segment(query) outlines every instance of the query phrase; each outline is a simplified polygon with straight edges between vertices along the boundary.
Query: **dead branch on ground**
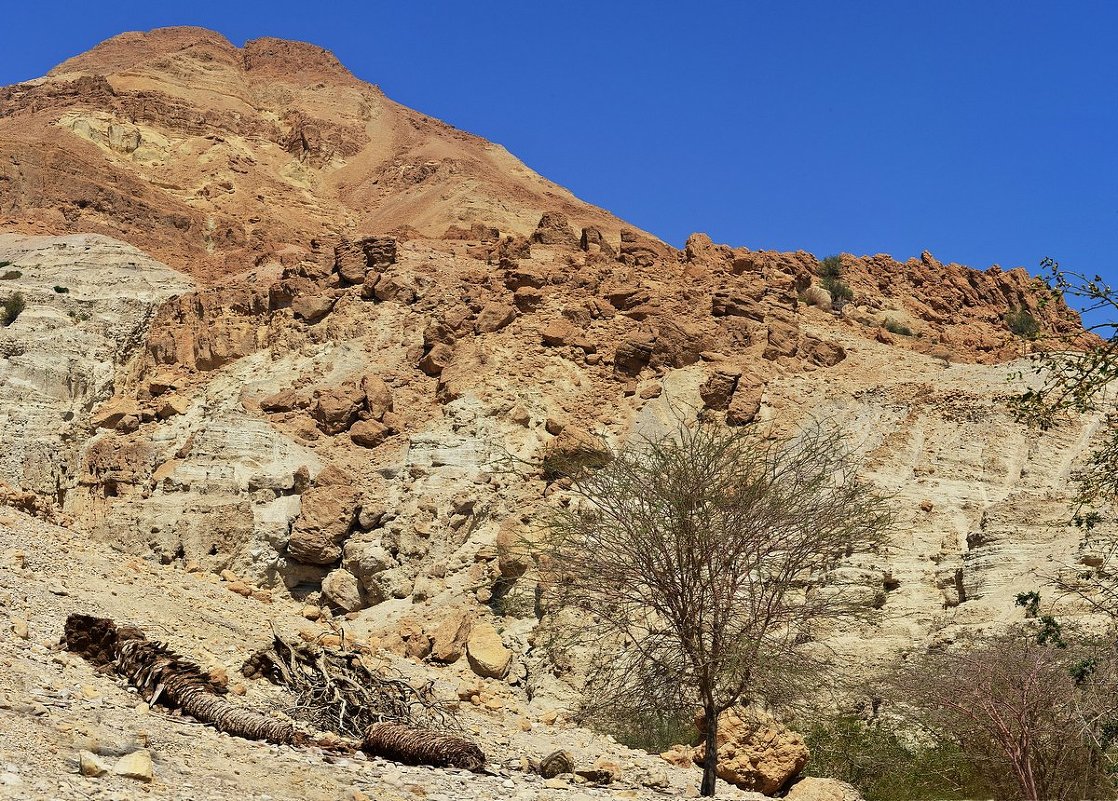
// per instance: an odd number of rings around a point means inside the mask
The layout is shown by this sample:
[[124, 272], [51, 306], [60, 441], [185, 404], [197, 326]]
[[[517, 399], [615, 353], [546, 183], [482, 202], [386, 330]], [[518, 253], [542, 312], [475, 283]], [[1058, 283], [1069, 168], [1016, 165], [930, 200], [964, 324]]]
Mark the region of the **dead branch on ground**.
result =
[[263, 677], [290, 690], [296, 701], [287, 714], [321, 730], [356, 739], [362, 739], [370, 726], [380, 723], [399, 724], [412, 729], [446, 730], [458, 727], [451, 705], [435, 697], [433, 681], [416, 688], [400, 677], [370, 671], [359, 653], [322, 647], [316, 644], [290, 641], [274, 632], [272, 647], [254, 653], [243, 665], [242, 672], [248, 678]]

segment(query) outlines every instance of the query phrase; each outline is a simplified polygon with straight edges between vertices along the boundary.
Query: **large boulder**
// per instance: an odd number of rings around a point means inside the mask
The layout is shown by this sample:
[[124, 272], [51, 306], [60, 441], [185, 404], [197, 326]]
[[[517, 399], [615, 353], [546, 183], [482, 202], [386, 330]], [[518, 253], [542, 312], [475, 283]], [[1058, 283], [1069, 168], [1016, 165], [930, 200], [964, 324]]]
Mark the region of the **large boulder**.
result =
[[813, 363], [825, 367], [832, 367], [845, 359], [847, 354], [844, 348], [838, 343], [823, 340], [811, 335], [804, 335], [799, 346], [800, 354]]
[[502, 329], [514, 320], [516, 316], [516, 308], [509, 304], [494, 302], [483, 307], [479, 313], [476, 323], [476, 329], [478, 333], [491, 333]]
[[344, 281], [350, 284], [358, 284], [363, 282], [369, 272], [379, 272], [396, 262], [396, 239], [392, 237], [368, 237], [354, 242], [342, 239], [334, 248], [334, 269]]
[[298, 294], [290, 301], [290, 306], [295, 317], [309, 324], [317, 323], [332, 311], [337, 301], [337, 297], [330, 293], [309, 293], [307, 294]]
[[[744, 789], [771, 795], [779, 793], [795, 779], [807, 764], [810, 753], [802, 736], [786, 728], [769, 715], [758, 710], [732, 709], [719, 715], [716, 739], [718, 751], [717, 777]], [[705, 754], [705, 745], [700, 744], [694, 751], [693, 760], [698, 765], [702, 765]], [[701, 731], [705, 731], [705, 721], [700, 717], [695, 724]]]
[[387, 439], [390, 434], [388, 427], [375, 419], [356, 421], [349, 430], [349, 436], [354, 443], [362, 447], [371, 448], [376, 447]]
[[470, 609], [460, 609], [453, 612], [441, 621], [430, 634], [431, 644], [431, 657], [434, 661], [448, 664], [456, 661], [462, 656], [466, 649], [466, 644], [475, 620], [476, 614]]
[[707, 408], [720, 411], [728, 409], [742, 373], [740, 368], [730, 365], [719, 365], [699, 389], [700, 396]]
[[631, 335], [616, 346], [614, 357], [614, 372], [622, 376], [635, 377], [648, 365], [653, 355], [655, 347], [655, 339], [646, 332], [638, 332]]
[[667, 245], [629, 229], [621, 229], [620, 234], [620, 247], [619, 260], [627, 264], [646, 267], [654, 264], [657, 260], [671, 257], [672, 251]]
[[599, 252], [610, 257], [614, 257], [616, 252], [606, 239], [601, 230], [595, 227], [588, 227], [582, 229], [579, 245], [582, 250], [589, 252]]
[[655, 328], [655, 337], [651, 362], [652, 367], [664, 366], [675, 368], [681, 368], [697, 362], [700, 358], [700, 354], [710, 346], [709, 338], [703, 330], [696, 326], [684, 324], [669, 319], [660, 321]]
[[371, 417], [376, 420], [381, 420], [385, 413], [393, 410], [393, 397], [391, 391], [383, 379], [374, 374], [366, 374], [360, 381], [360, 386], [363, 392], [365, 405]]
[[502, 523], [497, 534], [496, 543], [499, 570], [502, 577], [509, 579], [514, 579], [523, 575], [532, 565], [532, 561], [527, 534], [530, 530], [519, 519], [509, 518]]
[[484, 678], [502, 679], [507, 674], [513, 653], [505, 647], [500, 636], [492, 624], [486, 621], [473, 624], [467, 640], [467, 653], [469, 664], [475, 673]]
[[545, 447], [543, 457], [543, 469], [547, 478], [552, 479], [561, 477], [578, 475], [589, 469], [595, 469], [605, 465], [611, 457], [607, 446], [601, 439], [576, 426], [568, 425], [550, 442]]
[[338, 568], [329, 573], [322, 581], [322, 594], [327, 602], [345, 612], [354, 612], [363, 609], [367, 605], [365, 595], [356, 577], [347, 570]]
[[428, 375], [434, 377], [439, 376], [446, 367], [450, 365], [454, 357], [454, 351], [452, 347], [441, 342], [434, 345], [422, 358], [419, 363], [419, 368]]
[[341, 470], [331, 465], [323, 469], [316, 479], [315, 486], [306, 491], [301, 498], [301, 512], [294, 522], [287, 549], [290, 557], [306, 564], [327, 565], [339, 559], [342, 554], [341, 545], [349, 535], [356, 522], [358, 498], [351, 479]]
[[531, 241], [542, 244], [567, 245], [573, 247], [579, 245], [579, 240], [565, 215], [557, 212], [551, 212], [543, 214], [536, 229], [531, 236]]
[[319, 427], [324, 433], [332, 435], [346, 431], [357, 418], [365, 403], [365, 394], [356, 384], [340, 387], [315, 390], [315, 404], [313, 410], [313, 415]]
[[864, 801], [863, 797], [855, 787], [838, 779], [828, 778], [806, 777], [797, 782], [791, 788], [785, 797], [786, 801]]
[[773, 311], [767, 319], [768, 330], [767, 337], [767, 346], [763, 352], [763, 358], [771, 361], [783, 356], [794, 356], [799, 344], [800, 333], [798, 323], [794, 314], [782, 309]]
[[366, 603], [370, 605], [378, 603], [391, 596], [394, 582], [391, 575], [400, 566], [389, 551], [382, 545], [380, 535], [374, 532], [360, 532], [345, 542], [343, 549], [343, 567], [358, 579], [366, 596]]

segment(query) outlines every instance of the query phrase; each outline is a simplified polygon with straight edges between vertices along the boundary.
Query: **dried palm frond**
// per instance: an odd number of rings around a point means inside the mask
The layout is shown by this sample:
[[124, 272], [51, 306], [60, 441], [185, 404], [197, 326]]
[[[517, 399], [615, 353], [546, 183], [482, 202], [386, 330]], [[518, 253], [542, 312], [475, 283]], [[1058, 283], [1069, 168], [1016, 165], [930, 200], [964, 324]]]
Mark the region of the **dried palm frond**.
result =
[[97, 618], [87, 615], [71, 614], [65, 623], [64, 636], [67, 650], [78, 654], [88, 661], [97, 666], [111, 665], [115, 660], [115, 648], [118, 638], [118, 631], [114, 622], [105, 618]]
[[531, 770], [547, 780], [565, 773], [573, 773], [575, 769], [573, 756], [565, 750], [559, 750], [548, 755], [538, 762], [529, 759], [529, 766]]

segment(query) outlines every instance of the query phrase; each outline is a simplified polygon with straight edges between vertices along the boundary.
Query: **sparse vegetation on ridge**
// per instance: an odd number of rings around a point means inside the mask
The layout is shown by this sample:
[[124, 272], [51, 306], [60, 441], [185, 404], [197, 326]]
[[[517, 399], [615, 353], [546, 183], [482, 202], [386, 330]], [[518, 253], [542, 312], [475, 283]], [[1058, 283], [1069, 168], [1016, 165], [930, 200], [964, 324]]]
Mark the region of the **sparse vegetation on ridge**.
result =
[[829, 293], [832, 300], [832, 307], [840, 310], [844, 304], [853, 299], [853, 290], [841, 279], [843, 274], [841, 258], [839, 255], [831, 255], [820, 261], [818, 271], [820, 279], [819, 285]]
[[1011, 332], [1015, 335], [1027, 339], [1034, 339], [1040, 334], [1040, 325], [1033, 315], [1025, 308], [1015, 308], [1007, 312], [1004, 319]]
[[887, 331], [891, 333], [903, 336], [910, 337], [914, 336], [913, 331], [907, 326], [893, 319], [889, 318], [883, 323], [882, 327]]

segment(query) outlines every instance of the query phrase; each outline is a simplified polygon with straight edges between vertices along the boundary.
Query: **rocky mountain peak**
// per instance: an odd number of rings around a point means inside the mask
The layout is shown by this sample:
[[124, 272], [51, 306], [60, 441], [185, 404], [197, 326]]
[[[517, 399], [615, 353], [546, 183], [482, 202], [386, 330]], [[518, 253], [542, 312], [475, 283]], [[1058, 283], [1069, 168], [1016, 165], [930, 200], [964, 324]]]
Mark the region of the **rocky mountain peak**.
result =
[[217, 32], [184, 27], [118, 35], [55, 68], [46, 77], [0, 90], [0, 226], [35, 234], [98, 233], [125, 239], [172, 266], [207, 280], [238, 274], [259, 263], [308, 252], [311, 240], [383, 233], [405, 225], [426, 236], [441, 236], [450, 226], [493, 225], [506, 233], [528, 235], [545, 211], [561, 212], [579, 226], [591, 225], [617, 236], [624, 223], [531, 171], [502, 148], [388, 100], [377, 88], [354, 77], [329, 52], [310, 44], [263, 37], [237, 48]]

